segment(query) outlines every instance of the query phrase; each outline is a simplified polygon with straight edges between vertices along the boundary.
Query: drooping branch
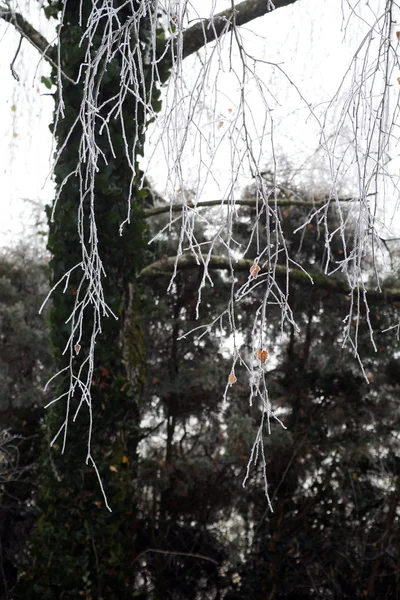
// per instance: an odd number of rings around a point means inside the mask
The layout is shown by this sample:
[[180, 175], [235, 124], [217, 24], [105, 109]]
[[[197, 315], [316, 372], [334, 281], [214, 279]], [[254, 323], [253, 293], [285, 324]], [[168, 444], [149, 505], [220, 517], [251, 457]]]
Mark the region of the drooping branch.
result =
[[[207, 264], [207, 269], [220, 269], [227, 270], [231, 269], [231, 261], [225, 256], [212, 256], [202, 255], [202, 262], [200, 263], [193, 254], [185, 254], [180, 257], [164, 257], [148, 266], [143, 269], [141, 273], [143, 277], [166, 275], [170, 276], [174, 271], [175, 264], [177, 261], [178, 270], [183, 270], [197, 268], [202, 268], [202, 264]], [[307, 286], [313, 285], [319, 289], [324, 289], [336, 293], [347, 295], [350, 293], [350, 288], [346, 282], [335, 277], [312, 271], [306, 272], [296, 268], [290, 268], [290, 276], [291, 280], [302, 285]], [[395, 303], [400, 302], [400, 289], [384, 289], [381, 291], [369, 288], [366, 290], [368, 299], [379, 300], [383, 300], [389, 303]], [[249, 272], [254, 264], [253, 260], [245, 259], [240, 259], [233, 263], [235, 272]], [[283, 265], [276, 265], [274, 268], [274, 274], [278, 277], [287, 277], [287, 268]], [[266, 272], [265, 266], [258, 273], [258, 279], [262, 277]]]
[[[201, 49], [205, 45], [216, 40], [222, 35], [230, 31], [233, 25], [233, 10], [230, 8], [215, 15], [211, 18], [202, 20], [183, 32], [183, 45], [182, 58], [185, 58]], [[272, 11], [272, 10], [287, 6], [296, 2], [298, 0], [245, 0], [234, 7], [235, 15], [235, 26], [241, 26]], [[163, 59], [163, 66], [169, 69], [172, 65], [172, 58], [166, 55]]]
[[[272, 208], [275, 206], [282, 207], [293, 206], [301, 208], [312, 208], [316, 209], [321, 208], [327, 205], [329, 201], [328, 198], [316, 201], [305, 201], [291, 197], [279, 199], [275, 203], [274, 199], [270, 204]], [[144, 211], [143, 216], [144, 219], [157, 215], [171, 212], [173, 213], [180, 212], [184, 206], [183, 204], [176, 204], [171, 206], [167, 202], [164, 206], [160, 206]], [[190, 201], [188, 202], [188, 206], [192, 208], [200, 208], [214, 206], [227, 206], [227, 202], [221, 199], [215, 200], [201, 201], [196, 204]], [[262, 202], [258, 199], [254, 198], [246, 199], [246, 198], [233, 201], [235, 206], [259, 207], [260, 209], [262, 206]], [[349, 202], [356, 199], [352, 197], [347, 198], [340, 198], [339, 202]]]
[[39, 32], [19, 13], [14, 12], [5, 6], [0, 6], [0, 18], [9, 23], [13, 24], [19, 33], [25, 38], [48, 60], [53, 64], [56, 58], [54, 49], [44, 36]]

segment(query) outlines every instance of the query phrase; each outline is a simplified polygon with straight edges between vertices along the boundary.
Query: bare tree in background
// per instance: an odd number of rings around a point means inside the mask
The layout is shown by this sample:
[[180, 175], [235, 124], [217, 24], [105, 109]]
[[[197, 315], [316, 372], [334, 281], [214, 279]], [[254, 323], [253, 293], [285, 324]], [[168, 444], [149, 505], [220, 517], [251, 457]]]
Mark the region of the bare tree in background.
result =
[[[236, 382], [235, 365], [240, 364], [248, 370], [251, 402], [261, 403], [262, 420], [249, 463], [260, 459], [265, 467], [262, 438], [263, 427], [276, 417], [270, 403], [266, 375], [269, 343], [266, 334], [270, 311], [280, 308], [282, 331], [287, 323], [296, 328], [289, 297], [291, 277], [349, 294], [349, 312], [344, 317], [343, 342], [358, 359], [358, 334], [362, 321], [370, 328], [371, 344], [375, 344], [368, 316], [368, 294], [381, 293], [379, 273], [384, 252], [380, 222], [385, 204], [398, 208], [398, 181], [391, 164], [395, 158], [398, 135], [400, 34], [395, 27], [400, 5], [394, 0], [384, 0], [374, 3], [345, 0], [336, 3], [343, 20], [343, 32], [357, 20], [363, 35], [350, 65], [343, 65], [343, 81], [328, 105], [313, 106], [297, 80], [278, 62], [269, 62], [267, 56], [254, 56], [248, 32], [257, 19], [266, 25], [276, 12], [286, 14], [291, 27], [300, 20], [302, 11], [312, 0], [246, 0], [217, 13], [213, 2], [209, 15], [185, 0], [111, 3], [104, 0], [90, 8], [83, 37], [76, 42], [87, 49], [76, 76], [66, 73], [60, 58], [61, 33], [69, 27], [63, 6], [57, 43], [52, 45], [26, 21], [13, 2], [0, 5], [0, 17], [18, 30], [54, 68], [57, 87], [54, 131], [56, 138], [69, 108], [64, 102], [63, 86], [81, 86], [83, 92], [77, 117], [57, 149], [55, 164], [78, 134], [78, 152], [59, 185], [50, 220], [57, 223], [63, 189], [71, 180], [78, 181], [80, 203], [76, 206], [81, 258], [54, 283], [67, 291], [71, 278], [80, 273], [73, 308], [68, 320], [70, 333], [64, 351], [70, 360], [54, 377], [68, 375], [67, 386], [52, 403], [66, 402], [65, 418], [52, 444], [61, 436], [65, 448], [72, 399], [79, 394], [77, 413], [86, 406], [90, 417], [87, 462], [95, 466], [91, 451], [92, 409], [91, 387], [96, 365], [95, 349], [105, 318], [116, 319], [103, 288], [108, 272], [100, 251], [95, 179], [107, 169], [108, 157], [114, 155], [110, 123], [119, 121], [126, 168], [131, 174], [130, 192], [124, 199], [126, 218], [119, 223], [120, 236], [129, 236], [132, 209], [138, 201], [137, 190], [147, 194], [148, 182], [137, 161], [143, 153], [144, 135], [151, 125], [153, 144], [147, 154], [147, 165], [161, 149], [168, 167], [164, 204], [148, 210], [145, 218], [163, 210], [171, 212], [169, 227], [179, 228], [180, 234], [175, 256], [161, 259], [145, 268], [142, 275], [171, 272], [170, 288], [179, 269], [200, 268], [202, 273], [196, 310], [201, 310], [201, 289], [213, 283], [212, 268], [226, 269], [231, 282], [231, 299], [224, 313], [215, 317], [206, 328], [193, 333], [207, 334], [217, 327], [232, 337], [233, 358], [231, 374], [227, 373], [227, 389]], [[274, 117], [279, 105], [278, 93], [265, 78], [266, 69], [295, 94], [320, 136], [319, 156], [330, 179], [321, 197], [298, 198], [282, 176], [277, 156], [280, 128]], [[307, 236], [307, 226], [315, 221], [325, 239], [326, 254], [322, 272], [308, 272], [292, 257], [280, 223], [281, 210], [296, 203], [309, 207], [308, 216], [301, 228]], [[255, 286], [263, 286], [264, 296], [260, 306], [254, 306], [253, 348], [243, 348], [234, 333], [243, 300], [249, 298]], [[242, 203], [254, 206], [254, 222], [248, 247], [238, 247], [231, 233]], [[228, 118], [221, 118], [218, 107], [223, 91], [218, 79], [227, 73], [236, 91], [236, 103], [228, 108]], [[220, 199], [203, 198], [208, 182], [215, 178], [222, 160], [229, 175]], [[104, 100], [100, 92], [117, 57], [121, 66], [119, 92]], [[126, 135], [127, 104], [136, 110], [134, 134]], [[210, 238], [205, 242], [196, 239], [196, 222], [206, 223]], [[252, 177], [253, 197], [243, 197], [242, 176]], [[331, 242], [342, 239], [342, 258], [332, 261]], [[82, 361], [77, 359], [90, 326], [90, 342]], [[327, 212], [334, 211], [340, 226], [331, 231]], [[248, 270], [246, 284], [237, 286], [237, 270]], [[187, 156], [191, 156], [192, 180], [187, 182]], [[342, 191], [350, 177], [354, 184], [349, 194]], [[92, 41], [101, 28], [101, 43], [93, 48]], [[257, 254], [249, 256], [249, 247], [256, 242]], [[346, 285], [334, 278], [338, 272], [345, 276]], [[352, 238], [354, 250], [347, 252], [347, 239]], [[163, 112], [158, 116], [160, 93], [163, 99]], [[398, 300], [398, 293], [392, 290], [386, 297]], [[203, 207], [218, 207], [208, 214]]]

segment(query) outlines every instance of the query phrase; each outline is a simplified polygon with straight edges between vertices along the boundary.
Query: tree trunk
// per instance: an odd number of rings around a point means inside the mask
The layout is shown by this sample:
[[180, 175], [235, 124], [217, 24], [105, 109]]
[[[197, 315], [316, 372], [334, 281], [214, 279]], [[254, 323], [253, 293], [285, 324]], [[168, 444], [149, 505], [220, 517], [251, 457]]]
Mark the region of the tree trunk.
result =
[[[61, 68], [67, 76], [63, 82], [64, 118], [58, 121], [56, 128], [57, 152], [68, 141], [61, 153], [55, 171], [58, 199], [48, 211], [50, 231], [48, 247], [52, 255], [53, 284], [82, 261], [81, 240], [84, 236], [88, 262], [96, 259], [92, 242], [94, 226], [91, 210], [94, 203], [98, 240], [98, 254], [106, 274], [102, 279], [105, 301], [118, 320], [111, 316], [102, 320], [102, 330], [95, 344], [95, 369], [86, 389], [78, 384], [73, 394], [56, 402], [46, 413], [45, 426], [48, 435], [44, 442], [41, 484], [37, 503], [40, 514], [38, 527], [31, 543], [34, 563], [27, 565], [16, 593], [19, 598], [84, 598], [109, 600], [131, 597], [135, 588], [135, 572], [132, 565], [137, 555], [137, 449], [139, 441], [140, 406], [146, 374], [144, 338], [141, 325], [141, 303], [140, 290], [135, 282], [137, 274], [144, 265], [144, 250], [147, 246], [146, 227], [138, 216], [142, 213], [137, 193], [141, 173], [133, 156], [134, 173], [127, 167], [121, 120], [111, 120], [108, 126], [113, 146], [112, 152], [106, 135], [99, 135], [99, 121], [95, 125], [96, 142], [105, 155], [94, 181], [94, 189], [82, 199], [82, 186], [91, 164], [79, 164], [79, 146], [83, 132], [80, 119], [71, 131], [82, 105], [85, 77], [75, 86], [70, 80], [76, 80], [87, 49], [87, 38], [79, 45], [93, 3], [85, 0], [81, 3], [70, 0], [64, 6], [65, 11], [61, 33]], [[65, 369], [52, 390], [53, 398], [65, 393], [79, 375], [82, 381], [90, 374], [86, 361], [93, 345], [92, 331], [97, 325], [93, 310], [94, 298], [85, 308], [82, 334], [69, 341], [70, 327], [66, 322], [90, 283], [82, 275], [82, 268], [77, 268], [72, 272], [65, 289], [59, 285], [52, 297], [51, 330], [53, 350], [59, 372]], [[141, 131], [136, 150], [140, 153], [143, 143], [144, 112], [131, 95], [124, 103], [124, 134], [129, 141]], [[121, 66], [117, 53], [98, 89], [99, 105], [119, 92]], [[133, 198], [130, 227], [120, 237], [119, 228], [127, 213], [126, 201], [133, 180]], [[95, 59], [104, 31], [101, 20], [92, 42], [91, 54]], [[65, 454], [62, 453], [64, 429], [52, 448], [47, 443], [64, 424], [68, 427]], [[92, 458], [95, 464], [112, 512], [107, 510]], [[92, 420], [90, 464], [84, 464], [88, 454], [88, 433]], [[119, 14], [122, 19], [131, 17], [130, 7], [124, 7]], [[66, 177], [79, 166], [81, 176]], [[81, 4], [83, 8], [82, 28], [79, 22]], [[75, 412], [80, 405], [78, 418], [73, 422]], [[63, 355], [65, 347], [73, 349], [71, 358], [69, 350]], [[147, 23], [141, 23], [141, 32]]]

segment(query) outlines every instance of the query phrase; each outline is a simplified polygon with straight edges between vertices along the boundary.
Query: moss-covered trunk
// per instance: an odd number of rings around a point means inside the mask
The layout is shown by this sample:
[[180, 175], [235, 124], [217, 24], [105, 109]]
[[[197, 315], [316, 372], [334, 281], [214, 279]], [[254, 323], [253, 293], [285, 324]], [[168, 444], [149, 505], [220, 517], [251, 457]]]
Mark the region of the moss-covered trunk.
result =
[[[52, 207], [48, 210], [50, 229], [48, 246], [52, 256], [53, 285], [70, 269], [82, 261], [82, 250], [78, 230], [78, 210], [81, 205], [81, 225], [89, 256], [91, 251], [91, 202], [94, 206], [98, 240], [98, 252], [106, 274], [102, 279], [105, 301], [118, 319], [107, 317], [102, 320], [102, 332], [97, 338], [95, 348], [95, 368], [90, 386], [93, 422], [92, 455], [98, 469], [112, 512], [107, 510], [95, 470], [86, 460], [90, 418], [89, 405], [79, 384], [70, 400], [66, 449], [62, 455], [63, 432], [50, 450], [48, 443], [66, 419], [66, 398], [61, 399], [46, 411], [45, 426], [48, 436], [43, 448], [40, 491], [37, 501], [39, 512], [36, 532], [31, 544], [31, 556], [17, 588], [16, 598], [66, 598], [115, 599], [136, 597], [132, 564], [136, 556], [136, 480], [141, 404], [145, 379], [145, 351], [141, 325], [141, 297], [135, 279], [144, 262], [147, 244], [146, 231], [140, 216], [139, 170], [134, 176], [131, 224], [120, 237], [119, 228], [127, 213], [127, 200], [132, 182], [132, 172], [127, 163], [120, 119], [111, 119], [108, 125], [113, 153], [106, 135], [99, 135], [100, 119], [95, 126], [96, 142], [105, 156], [100, 161], [92, 192], [82, 199], [82, 183], [91, 165], [80, 165], [82, 176], [65, 177], [77, 169], [82, 130], [80, 121], [71, 129], [81, 109], [85, 77], [77, 85], [73, 84], [86, 53], [87, 39], [82, 38], [92, 2], [67, 0], [61, 32], [61, 68], [67, 77], [63, 77], [63, 96], [66, 117], [58, 121], [56, 129], [57, 152], [68, 141], [59, 158], [55, 172], [58, 199], [51, 220]], [[84, 298], [86, 280], [80, 288], [83, 270], [79, 268], [73, 271], [67, 285], [56, 288], [52, 298], [51, 333], [54, 356], [59, 370], [66, 369], [54, 382], [52, 398], [67, 391], [70, 385], [70, 352], [63, 353], [69, 339], [71, 326], [67, 321], [77, 299]], [[140, 132], [136, 153], [142, 150], [144, 111], [129, 94], [123, 109], [125, 136], [129, 142]], [[72, 360], [72, 368], [75, 376], [90, 351], [94, 299], [85, 310], [83, 331]], [[98, 93], [98, 104], [104, 103], [119, 92], [121, 63], [118, 52], [102, 78]], [[92, 41], [91, 54], [96, 55], [105, 28], [101, 19]], [[122, 21], [131, 18], [137, 2], [120, 9], [119, 17]], [[80, 401], [84, 401], [75, 422], [73, 418]], [[146, 35], [146, 24], [143, 19], [140, 29]], [[57, 12], [61, 5], [55, 4], [49, 7]], [[82, 27], [79, 21], [81, 6], [83, 10]], [[137, 153], [132, 162], [137, 168]], [[143, 36], [142, 47], [149, 42]]]

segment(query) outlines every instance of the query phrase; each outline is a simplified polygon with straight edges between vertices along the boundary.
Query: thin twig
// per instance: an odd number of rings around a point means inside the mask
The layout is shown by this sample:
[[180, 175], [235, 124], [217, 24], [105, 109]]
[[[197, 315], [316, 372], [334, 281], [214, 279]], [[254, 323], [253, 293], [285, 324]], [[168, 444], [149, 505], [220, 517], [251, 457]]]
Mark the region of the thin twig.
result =
[[21, 34], [19, 41], [16, 52], [11, 63], [10, 64], [10, 68], [12, 75], [17, 82], [21, 81], [20, 80], [20, 79], [14, 68], [14, 65], [19, 53], [21, 46], [23, 37]]

